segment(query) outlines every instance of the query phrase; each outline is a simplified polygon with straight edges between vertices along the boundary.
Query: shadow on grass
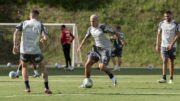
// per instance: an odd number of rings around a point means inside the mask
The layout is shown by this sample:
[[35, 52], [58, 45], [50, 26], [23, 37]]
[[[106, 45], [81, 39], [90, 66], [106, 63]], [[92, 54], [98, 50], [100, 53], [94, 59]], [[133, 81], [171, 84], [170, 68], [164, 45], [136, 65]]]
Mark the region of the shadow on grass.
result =
[[[150, 70], [149, 70], [145, 68], [122, 68], [121, 71], [118, 71], [112, 72], [116, 75], [161, 75], [161, 71], [163, 71], [159, 68], [157, 68]], [[69, 71], [64, 69], [48, 68], [48, 71], [49, 75], [84, 75], [84, 68], [76, 68], [72, 71]], [[16, 68], [0, 68], [0, 76], [8, 76], [8, 73], [11, 71], [16, 71]], [[105, 73], [96, 68], [92, 68], [91, 71], [92, 75], [106, 75]], [[173, 74], [177, 75], [180, 75], [180, 71], [179, 68], [177, 69], [175, 69], [175, 73]], [[29, 70], [29, 75], [33, 75], [33, 71], [30, 67]]]

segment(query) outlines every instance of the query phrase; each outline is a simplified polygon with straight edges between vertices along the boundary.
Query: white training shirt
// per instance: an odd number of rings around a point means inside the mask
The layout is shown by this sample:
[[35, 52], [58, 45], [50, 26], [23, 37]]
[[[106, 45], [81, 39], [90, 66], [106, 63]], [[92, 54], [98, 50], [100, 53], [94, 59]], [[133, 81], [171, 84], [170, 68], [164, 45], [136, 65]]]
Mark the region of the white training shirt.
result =
[[41, 35], [41, 34], [46, 35], [47, 35], [47, 31], [43, 30], [46, 28], [44, 28], [43, 24], [35, 19], [30, 19], [32, 20], [27, 20], [23, 22], [16, 26], [16, 29], [20, 30], [18, 31], [22, 31], [22, 33], [20, 47], [20, 53], [27, 54], [41, 54], [41, 51], [39, 46], [39, 42]]
[[[176, 34], [176, 32], [180, 32], [180, 30], [177, 23], [173, 20], [174, 21], [168, 22], [165, 20], [159, 23], [158, 33], [159, 32], [160, 32], [162, 36], [161, 45], [161, 47], [167, 47], [169, 44], [170, 46], [170, 44], [174, 38]], [[175, 43], [173, 47], [177, 47], [177, 43]]]
[[98, 47], [100, 47], [106, 49], [111, 49], [112, 45], [109, 38], [107, 38], [106, 33], [113, 33], [113, 32], [112, 28], [110, 28], [107, 26], [102, 24], [100, 25], [96, 28], [91, 26], [91, 27], [88, 28], [87, 32], [85, 37], [90, 37], [92, 35], [95, 41], [95, 45]]

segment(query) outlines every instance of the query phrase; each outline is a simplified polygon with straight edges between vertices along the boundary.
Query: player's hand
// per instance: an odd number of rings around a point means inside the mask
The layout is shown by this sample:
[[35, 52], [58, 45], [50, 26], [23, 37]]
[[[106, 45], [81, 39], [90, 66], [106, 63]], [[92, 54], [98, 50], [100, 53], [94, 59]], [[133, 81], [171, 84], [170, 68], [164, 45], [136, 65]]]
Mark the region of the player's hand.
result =
[[167, 50], [171, 50], [173, 47], [173, 45], [171, 43], [169, 46], [168, 44]]
[[122, 46], [126, 46], [127, 44], [127, 42], [126, 41], [122, 41]]
[[46, 44], [46, 41], [43, 37], [42, 39], [41, 37], [40, 42], [44, 44], [45, 42]]
[[80, 45], [77, 49], [78, 54], [79, 53], [81, 49], [81, 47]]

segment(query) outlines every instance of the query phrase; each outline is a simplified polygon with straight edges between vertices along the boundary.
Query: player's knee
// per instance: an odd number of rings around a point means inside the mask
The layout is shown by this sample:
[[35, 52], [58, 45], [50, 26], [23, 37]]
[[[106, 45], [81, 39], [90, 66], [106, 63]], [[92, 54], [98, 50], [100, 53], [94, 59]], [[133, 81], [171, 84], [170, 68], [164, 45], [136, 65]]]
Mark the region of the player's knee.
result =
[[103, 64], [99, 64], [99, 69], [102, 71], [107, 67]]
[[163, 58], [163, 64], [167, 63], [168, 61], [168, 59], [167, 58]]

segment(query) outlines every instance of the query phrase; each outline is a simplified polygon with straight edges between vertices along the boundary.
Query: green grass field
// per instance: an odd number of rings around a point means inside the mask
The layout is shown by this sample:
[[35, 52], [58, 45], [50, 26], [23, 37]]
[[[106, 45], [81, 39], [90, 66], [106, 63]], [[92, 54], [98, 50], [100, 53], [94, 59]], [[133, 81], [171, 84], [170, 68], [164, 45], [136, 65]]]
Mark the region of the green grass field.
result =
[[[82, 82], [84, 78], [83, 73], [83, 68], [79, 68], [73, 71], [58, 70], [54, 69], [49, 69], [49, 79], [50, 87], [53, 92], [54, 93], [50, 96], [43, 93], [43, 82], [41, 78], [33, 78], [30, 76], [31, 93], [27, 94], [24, 90], [24, 84], [21, 76], [17, 79], [11, 79], [7, 76], [9, 71], [16, 69], [14, 68], [0, 68], [0, 101], [58, 101], [114, 101], [179, 101], [180, 97], [180, 70], [178, 69], [175, 70], [174, 84], [158, 84], [156, 80], [160, 79], [161, 70], [156, 68], [152, 70], [148, 70], [145, 68], [124, 68], [119, 72], [114, 72], [118, 80], [118, 85], [115, 87], [111, 85], [111, 82], [105, 74], [94, 68], [92, 71], [93, 88], [88, 89], [80, 88], [79, 87]], [[29, 70], [30, 75], [32, 75], [32, 69]]]

